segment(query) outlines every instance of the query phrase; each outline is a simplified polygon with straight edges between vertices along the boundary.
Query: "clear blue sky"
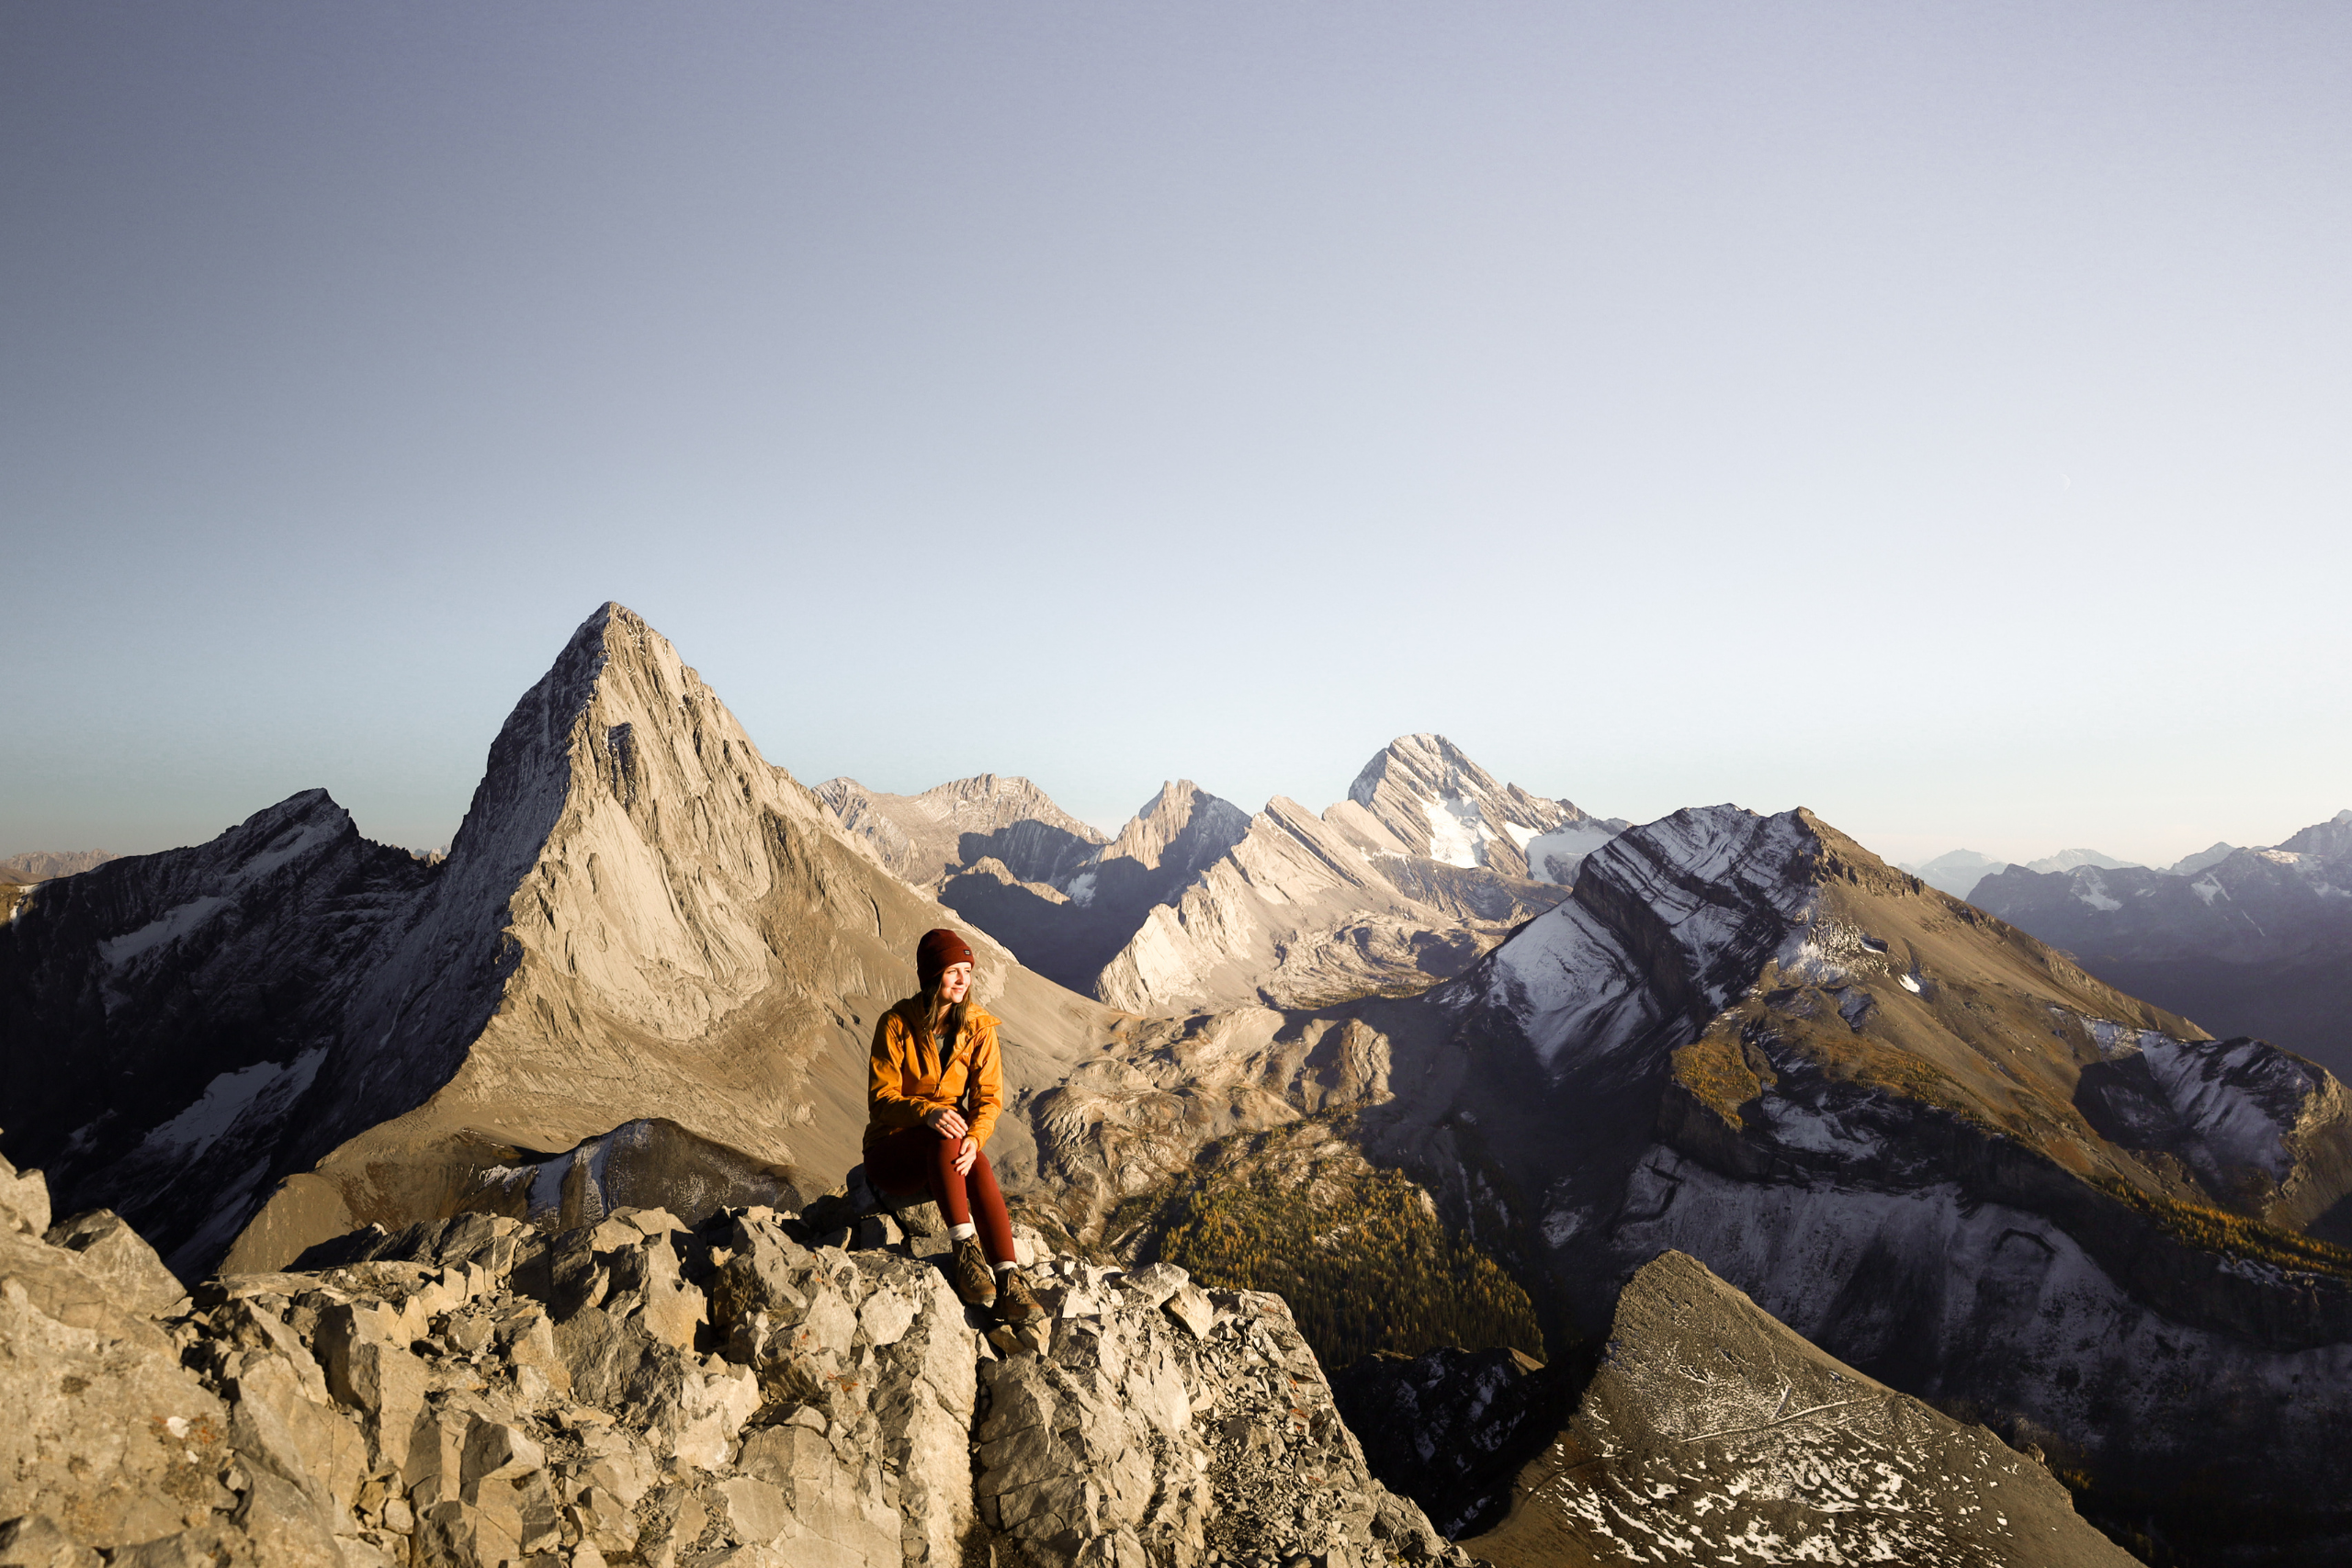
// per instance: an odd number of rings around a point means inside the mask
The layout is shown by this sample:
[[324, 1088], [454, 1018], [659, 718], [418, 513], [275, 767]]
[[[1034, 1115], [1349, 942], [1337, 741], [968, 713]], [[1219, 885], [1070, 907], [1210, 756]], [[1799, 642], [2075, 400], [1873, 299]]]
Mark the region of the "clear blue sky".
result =
[[1692, 802], [1811, 807], [1893, 858], [1966, 845], [2018, 858], [2083, 842], [2138, 860], [2278, 837], [2352, 803], [2346, 569], [2352, 564], [2352, 7], [2333, 4], [1542, 4], [127, 5], [25, 0], [0, 9], [0, 852], [192, 842], [301, 787], [326, 785], [376, 838], [428, 846], [451, 835], [502, 716], [598, 602], [617, 597], [673, 637], [782, 765], [905, 791], [980, 770], [1028, 773], [1081, 817], [1114, 823], [1179, 773], [1252, 808], [1278, 791], [1322, 807], [1393, 734], [1440, 729], [1509, 780], [1641, 820]]

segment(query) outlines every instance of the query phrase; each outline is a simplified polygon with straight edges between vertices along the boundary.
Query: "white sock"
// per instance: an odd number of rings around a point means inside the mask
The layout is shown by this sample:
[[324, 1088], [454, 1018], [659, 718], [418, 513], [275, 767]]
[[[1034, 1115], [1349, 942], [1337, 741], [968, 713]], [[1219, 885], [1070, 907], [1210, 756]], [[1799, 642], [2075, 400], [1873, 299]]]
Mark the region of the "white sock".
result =
[[950, 1232], [951, 1240], [959, 1241], [973, 1238], [977, 1234], [976, 1224], [967, 1223], [951, 1225]]
[[996, 1272], [1001, 1273], [1014, 1269], [1017, 1265], [1012, 1261], [997, 1262], [992, 1266]]

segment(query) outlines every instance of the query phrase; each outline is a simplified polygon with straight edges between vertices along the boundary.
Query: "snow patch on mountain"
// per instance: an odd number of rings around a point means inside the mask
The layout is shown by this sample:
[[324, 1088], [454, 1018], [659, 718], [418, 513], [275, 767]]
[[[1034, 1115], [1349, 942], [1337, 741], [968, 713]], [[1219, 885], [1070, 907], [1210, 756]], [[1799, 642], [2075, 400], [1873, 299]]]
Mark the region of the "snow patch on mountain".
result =
[[250, 1113], [265, 1119], [279, 1114], [310, 1089], [327, 1053], [324, 1046], [304, 1052], [288, 1064], [264, 1062], [215, 1077], [197, 1101], [149, 1133], [137, 1152], [141, 1156], [163, 1156], [187, 1159], [204, 1152]]
[[1591, 819], [1530, 835], [1520, 842], [1532, 880], [1566, 886], [1572, 883], [1582, 862], [1617, 836], [1618, 829]]
[[231, 904], [226, 897], [204, 896], [176, 906], [132, 931], [97, 944], [101, 962], [111, 970], [141, 955], [187, 934]]
[[1485, 864], [1485, 845], [1493, 836], [1476, 805], [1457, 795], [1420, 803], [1430, 828], [1430, 847], [1427, 857], [1442, 863], [1466, 868]]
[[2086, 869], [2076, 878], [2074, 897], [2095, 910], [2111, 912], [2122, 908], [2121, 901], [2109, 896], [2107, 885], [2095, 869]]

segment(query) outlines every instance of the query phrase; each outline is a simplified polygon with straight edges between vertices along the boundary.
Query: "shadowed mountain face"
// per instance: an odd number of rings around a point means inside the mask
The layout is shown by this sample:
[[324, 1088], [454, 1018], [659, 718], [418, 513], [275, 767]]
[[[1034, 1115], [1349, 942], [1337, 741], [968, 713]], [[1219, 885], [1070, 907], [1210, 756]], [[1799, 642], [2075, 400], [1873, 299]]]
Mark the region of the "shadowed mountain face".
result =
[[2252, 1040], [2211, 1041], [2188, 1021], [2121, 995], [2022, 932], [1897, 872], [1803, 811], [1765, 818], [1729, 807], [1687, 811], [1628, 832], [1587, 861], [1571, 900], [1535, 920], [1463, 978], [1415, 1000], [1351, 1010], [1388, 1042], [1396, 1102], [1368, 1116], [1375, 1155], [1402, 1158], [1491, 1237], [1510, 1230], [1590, 1333], [1605, 1325], [1617, 1284], [1663, 1248], [1687, 1251], [1824, 1348], [1898, 1388], [2026, 1434], [2117, 1494], [2232, 1527], [2278, 1509], [2309, 1532], [2339, 1530], [2312, 1500], [2342, 1495], [2344, 1402], [2303, 1396], [2352, 1376], [2352, 1260], [2285, 1229], [2311, 1224], [2352, 1191], [2352, 1125], [2341, 1085], [2310, 1064]]
[[2046, 873], [2013, 866], [1975, 885], [1972, 901], [2074, 954], [2085, 967], [2128, 990], [2183, 1011], [2224, 1032], [2259, 1034], [2321, 1062], [2338, 1073], [2352, 1071], [2352, 810], [2267, 848], [2210, 851], [2180, 863], [2172, 872], [2087, 866]]
[[[659, 635], [611, 604], [589, 619], [503, 726], [449, 858], [435, 866], [360, 839], [322, 791], [296, 796], [205, 846], [125, 860], [37, 890], [0, 938], [0, 984], [11, 1046], [6, 1151], [46, 1168], [67, 1205], [107, 1204], [132, 1219], [184, 1273], [209, 1269], [234, 1242], [237, 1267], [276, 1266], [324, 1238], [374, 1221], [398, 1225], [473, 1205], [531, 1163], [637, 1119], [659, 1118], [823, 1189], [853, 1162], [864, 1117], [863, 1055], [877, 1011], [912, 990], [912, 944], [944, 912], [877, 866], [805, 788], [765, 762], [722, 705]], [[985, 954], [980, 1001], [1007, 1021], [1008, 1066], [1055, 1078], [1065, 1056], [1108, 1031], [1111, 1014], [1018, 969], [977, 931]], [[1012, 1128], [999, 1151], [1009, 1176], [1023, 1168], [1025, 1134]]]

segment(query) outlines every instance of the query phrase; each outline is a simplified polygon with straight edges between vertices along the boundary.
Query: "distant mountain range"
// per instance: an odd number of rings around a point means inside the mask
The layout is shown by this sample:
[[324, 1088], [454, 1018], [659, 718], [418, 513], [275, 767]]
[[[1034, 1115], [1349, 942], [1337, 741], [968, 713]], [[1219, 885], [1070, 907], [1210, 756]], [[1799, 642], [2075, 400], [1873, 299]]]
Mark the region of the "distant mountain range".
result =
[[[1591, 1539], [1596, 1479], [1662, 1522], [1678, 1486], [1704, 1528], [1804, 1533], [1815, 1510], [1713, 1474], [1664, 1393], [1659, 1442], [1587, 1474], [1577, 1466], [1635, 1374], [1714, 1386], [1705, 1407], [1798, 1423], [1838, 1454], [1910, 1453], [1917, 1424], [1871, 1383], [1868, 1441], [1844, 1404], [1787, 1404], [1856, 1371], [2045, 1458], [2092, 1517], [2162, 1531], [2185, 1561], [2335, 1562], [2352, 1546], [2352, 1450], [2340, 1440], [2352, 1380], [2352, 1104], [2331, 1073], [2255, 1038], [2217, 1039], [2005, 919], [1891, 868], [1815, 815], [1705, 805], [1632, 827], [1498, 783], [1437, 735], [1399, 738], [1322, 814], [1278, 797], [1252, 815], [1177, 782], [1108, 840], [1009, 774], [894, 797], [838, 779], [813, 792], [763, 757], [717, 695], [641, 618], [608, 604], [586, 620], [503, 723], [446, 861], [368, 842], [322, 789], [293, 795], [211, 841], [43, 882], [0, 928], [0, 1027], [9, 1046], [0, 1149], [45, 1171], [62, 1212], [104, 1204], [132, 1219], [184, 1276], [272, 1270], [458, 1213], [495, 1213], [574, 1237], [558, 1247], [587, 1279], [607, 1209], [658, 1201], [688, 1226], [744, 1202], [800, 1210], [859, 1160], [867, 1043], [878, 1012], [911, 990], [914, 939], [933, 924], [962, 928], [980, 953], [978, 1002], [1002, 1020], [1010, 1102], [989, 1154], [1021, 1213], [1061, 1250], [1146, 1264], [1224, 1152], [1307, 1132], [1346, 1147], [1524, 1289], [1560, 1366], [1641, 1317], [1641, 1366], [1615, 1363], [1518, 1480], [1510, 1540]], [[2352, 814], [2267, 852], [2236, 851], [2196, 876], [2095, 865], [1984, 879], [2061, 895], [2094, 919], [2182, 898], [2237, 942], [2299, 909], [2315, 933], [2337, 907]], [[1625, 1282], [1670, 1250], [1687, 1254], [1841, 1365], [1776, 1349], [1732, 1392], [1677, 1361], [1676, 1302], [1746, 1325], [1742, 1303], [1687, 1269]], [[1066, 1449], [1089, 1420], [1075, 1397], [1033, 1428]], [[1106, 1533], [1050, 1560], [1130, 1561]], [[1343, 1258], [1372, 1242], [1330, 1230], [1300, 1243]], [[1903, 1512], [1909, 1486], [1833, 1506]]]
[[29, 885], [85, 871], [119, 857], [104, 850], [69, 852], [38, 852], [21, 854], [0, 862], [0, 883]]
[[1314, 1006], [1377, 991], [1415, 991], [1462, 971], [1523, 921], [1558, 903], [1586, 856], [1628, 825], [1498, 781], [1441, 735], [1403, 736], [1367, 762], [1344, 799], [1317, 815], [1279, 795], [1254, 817], [1182, 780], [1170, 782], [1112, 839], [1077, 822], [1026, 780], [981, 775], [911, 795], [885, 795], [842, 777], [818, 786], [819, 795], [884, 863], [990, 933], [1038, 973], [1119, 1007], [1144, 1013], [1248, 1005]]
[[2345, 811], [2269, 847], [2235, 849], [2220, 844], [2165, 873], [2139, 867], [2086, 866], [2044, 874], [2016, 866], [1987, 875], [1969, 894], [1972, 902], [2068, 951], [2095, 974], [2226, 1032], [2260, 1034], [2319, 1060], [2338, 1073], [2352, 1072], [2352, 811]]

